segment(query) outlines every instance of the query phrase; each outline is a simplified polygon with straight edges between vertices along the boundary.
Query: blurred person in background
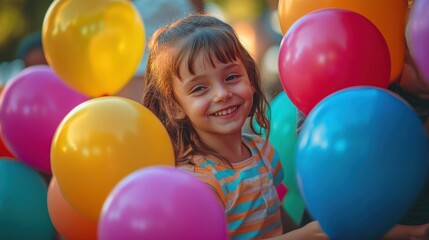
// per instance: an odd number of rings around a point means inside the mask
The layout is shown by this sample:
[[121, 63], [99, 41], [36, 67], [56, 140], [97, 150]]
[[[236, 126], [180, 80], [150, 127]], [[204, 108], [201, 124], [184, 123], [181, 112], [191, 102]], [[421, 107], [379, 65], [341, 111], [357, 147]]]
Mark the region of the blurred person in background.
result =
[[2, 89], [7, 81], [13, 77], [22, 70], [27, 67], [34, 65], [47, 65], [47, 63], [43, 49], [41, 35], [40, 31], [26, 35], [18, 44], [16, 55], [16, 59], [12, 61], [0, 63], [0, 84]]
[[46, 65], [48, 64], [46, 59], [45, 56], [42, 44], [42, 39], [41, 34], [40, 32], [37, 32], [30, 34], [23, 38], [19, 43], [16, 55], [19, 60], [20, 58], [23, 62], [25, 67], [36, 65]]

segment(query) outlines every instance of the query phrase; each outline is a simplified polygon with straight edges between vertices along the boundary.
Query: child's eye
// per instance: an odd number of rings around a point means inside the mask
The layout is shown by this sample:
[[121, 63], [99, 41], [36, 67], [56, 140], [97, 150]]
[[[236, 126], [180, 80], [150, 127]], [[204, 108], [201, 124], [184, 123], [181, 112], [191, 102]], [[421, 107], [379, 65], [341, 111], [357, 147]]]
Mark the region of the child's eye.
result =
[[195, 87], [191, 89], [190, 93], [193, 94], [200, 93], [206, 88], [203, 86], [195, 86]]
[[239, 77], [241, 75], [235, 74], [231, 74], [227, 76], [225, 80], [228, 81], [234, 80], [235, 79]]

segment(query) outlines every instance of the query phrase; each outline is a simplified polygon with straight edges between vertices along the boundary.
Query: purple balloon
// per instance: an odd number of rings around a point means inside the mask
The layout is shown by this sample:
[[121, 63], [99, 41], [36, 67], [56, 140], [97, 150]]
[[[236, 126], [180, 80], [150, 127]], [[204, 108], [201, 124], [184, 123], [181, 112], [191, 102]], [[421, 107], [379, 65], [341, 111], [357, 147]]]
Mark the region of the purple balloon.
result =
[[125, 177], [110, 193], [103, 206], [98, 226], [98, 235], [100, 240], [126, 239], [130, 240], [137, 239], [155, 239], [159, 240], [166, 239], [185, 239], [224, 240], [228, 239], [227, 225], [223, 207], [215, 194], [206, 184], [187, 172], [171, 167], [152, 166], [138, 170]]
[[429, 0], [420, 0], [415, 2], [412, 7], [407, 25], [407, 35], [406, 33], [408, 47], [411, 55], [414, 60], [417, 67], [425, 80], [429, 83]]
[[79, 104], [88, 100], [88, 97], [73, 90], [64, 83], [53, 71], [48, 65], [38, 65], [26, 68], [9, 81], [6, 84], [0, 97], [0, 133], [7, 147], [11, 150], [15, 157], [32, 167], [47, 173], [51, 173], [50, 158], [51, 142], [55, 132], [59, 124], [69, 111]]

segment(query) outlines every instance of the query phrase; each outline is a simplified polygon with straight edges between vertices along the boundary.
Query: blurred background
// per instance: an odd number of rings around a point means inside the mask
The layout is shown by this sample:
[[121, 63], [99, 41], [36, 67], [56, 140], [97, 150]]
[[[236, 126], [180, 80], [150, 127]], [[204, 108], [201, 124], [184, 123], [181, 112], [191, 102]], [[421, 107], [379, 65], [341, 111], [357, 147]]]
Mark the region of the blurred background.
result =
[[19, 43], [24, 37], [33, 33], [41, 31], [44, 16], [52, 0], [40, 0], [36, 1], [26, 0], [0, 0], [0, 62], [7, 61], [13, 61], [16, 57]]

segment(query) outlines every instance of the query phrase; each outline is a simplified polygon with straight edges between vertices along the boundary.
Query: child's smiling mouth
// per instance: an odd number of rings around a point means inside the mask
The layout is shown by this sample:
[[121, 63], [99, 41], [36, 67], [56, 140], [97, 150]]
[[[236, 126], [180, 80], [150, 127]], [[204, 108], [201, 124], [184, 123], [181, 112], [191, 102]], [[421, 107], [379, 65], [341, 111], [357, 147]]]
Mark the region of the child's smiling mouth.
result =
[[225, 116], [230, 114], [236, 111], [240, 106], [241, 105], [234, 105], [236, 106], [232, 106], [222, 110], [216, 112], [212, 114], [209, 115], [213, 116]]

